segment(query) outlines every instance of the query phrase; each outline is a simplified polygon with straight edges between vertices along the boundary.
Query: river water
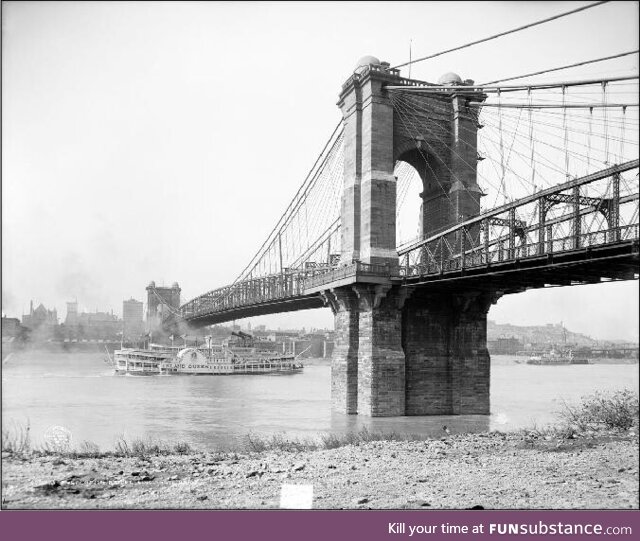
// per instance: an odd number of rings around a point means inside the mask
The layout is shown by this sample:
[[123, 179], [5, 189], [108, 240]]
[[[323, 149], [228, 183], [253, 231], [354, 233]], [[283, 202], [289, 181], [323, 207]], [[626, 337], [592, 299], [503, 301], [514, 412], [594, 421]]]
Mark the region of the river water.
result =
[[72, 432], [74, 444], [91, 440], [103, 450], [112, 450], [116, 438], [148, 438], [166, 441], [186, 441], [197, 449], [213, 449], [233, 445], [249, 433], [265, 435], [280, 433], [303, 438], [314, 438], [323, 433], [345, 433], [365, 426], [374, 431], [410, 433], [442, 436], [442, 425], [447, 425], [452, 432], [472, 432], [492, 430], [512, 431], [524, 427], [541, 426], [554, 422], [564, 400], [571, 402], [597, 390], [638, 389], [638, 364], [600, 364], [564, 366], [534, 366], [516, 363], [513, 356], [493, 356], [491, 372], [491, 415], [372, 418], [332, 413], [330, 405], [330, 366], [328, 360], [309, 360], [302, 373], [282, 375], [193, 376], [115, 376], [101, 354], [89, 353], [62, 354], [29, 352], [11, 355], [2, 365], [2, 403], [3, 431], [30, 425], [31, 440], [38, 445], [49, 426], [63, 426]]

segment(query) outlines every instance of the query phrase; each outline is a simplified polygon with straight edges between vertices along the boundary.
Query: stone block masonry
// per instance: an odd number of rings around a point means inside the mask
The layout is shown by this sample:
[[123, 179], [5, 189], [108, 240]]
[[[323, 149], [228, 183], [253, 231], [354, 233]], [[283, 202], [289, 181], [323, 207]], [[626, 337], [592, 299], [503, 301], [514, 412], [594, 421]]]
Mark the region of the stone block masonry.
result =
[[325, 299], [333, 311], [335, 320], [335, 338], [331, 369], [331, 397], [333, 410], [348, 414], [357, 414], [358, 396], [358, 360], [359, 338], [359, 319], [358, 300], [355, 292], [348, 288], [340, 288], [326, 292]]
[[389, 292], [390, 286], [357, 285], [352, 287], [359, 299], [359, 337], [358, 360], [358, 414], [374, 416], [399, 416], [405, 414], [405, 359], [401, 343], [401, 314], [397, 306], [397, 291]]
[[371, 416], [485, 414], [490, 412], [490, 360], [486, 344], [486, 318], [489, 307], [497, 299], [497, 295], [477, 291], [431, 294], [396, 286], [369, 285], [359, 284], [334, 289], [326, 294], [335, 316], [336, 344], [332, 361], [332, 407], [338, 412]]
[[406, 364], [406, 415], [485, 414], [490, 413], [490, 359], [486, 344], [486, 324], [489, 307], [497, 300], [498, 296], [484, 292], [446, 292], [435, 294], [426, 294], [417, 290], [405, 304], [403, 311], [402, 341]]

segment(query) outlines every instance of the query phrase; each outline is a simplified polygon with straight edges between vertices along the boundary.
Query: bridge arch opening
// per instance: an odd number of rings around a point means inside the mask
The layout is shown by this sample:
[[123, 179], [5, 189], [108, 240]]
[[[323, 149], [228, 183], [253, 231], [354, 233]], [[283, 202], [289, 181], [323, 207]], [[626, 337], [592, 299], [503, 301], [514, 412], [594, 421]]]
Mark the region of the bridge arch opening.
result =
[[[438, 215], [425, 203], [444, 196], [445, 205], [447, 200], [447, 193], [440, 182], [442, 166], [436, 156], [414, 145], [400, 153], [395, 161], [394, 174], [397, 180], [396, 226], [397, 230], [397, 245], [401, 245], [435, 233], [440, 229]], [[426, 205], [430, 212], [425, 212]]]

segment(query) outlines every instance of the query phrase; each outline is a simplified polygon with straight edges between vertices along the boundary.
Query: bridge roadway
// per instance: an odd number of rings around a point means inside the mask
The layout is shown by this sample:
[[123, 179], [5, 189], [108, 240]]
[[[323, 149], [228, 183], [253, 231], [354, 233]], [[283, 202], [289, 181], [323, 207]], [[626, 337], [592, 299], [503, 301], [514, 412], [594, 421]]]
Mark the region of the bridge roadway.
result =
[[[634, 238], [599, 246], [593, 246], [560, 252], [511, 259], [461, 267], [459, 261], [452, 259], [444, 272], [405, 274], [405, 269], [398, 268], [396, 275], [388, 269], [376, 268], [358, 262], [333, 269], [293, 272], [242, 282], [190, 301], [180, 308], [180, 317], [194, 328], [248, 317], [324, 307], [325, 303], [321, 292], [328, 289], [357, 283], [386, 284], [420, 288], [460, 289], [461, 282], [470, 289], [501, 291], [505, 294], [543, 287], [598, 283], [602, 281], [637, 279], [639, 262], [638, 226], [634, 226]], [[172, 318], [166, 321], [167, 326], [176, 321]]]

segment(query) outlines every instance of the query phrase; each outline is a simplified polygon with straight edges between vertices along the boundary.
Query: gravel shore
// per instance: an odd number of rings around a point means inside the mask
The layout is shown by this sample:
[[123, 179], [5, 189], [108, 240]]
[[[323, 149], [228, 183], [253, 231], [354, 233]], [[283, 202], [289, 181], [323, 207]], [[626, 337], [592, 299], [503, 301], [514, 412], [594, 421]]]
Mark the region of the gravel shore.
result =
[[566, 440], [552, 437], [497, 433], [456, 435], [434, 440], [405, 442], [379, 441], [324, 450], [297, 452], [271, 451], [251, 454], [217, 453], [138, 457], [71, 458], [67, 456], [42, 456], [20, 457], [6, 452], [2, 457], [2, 509], [59, 509], [73, 508], [152, 509], [271, 509], [280, 507], [283, 485], [305, 485], [313, 487], [313, 509], [458, 509], [473, 508], [498, 509], [613, 509], [638, 508], [638, 437], [635, 431], [603, 433]]

